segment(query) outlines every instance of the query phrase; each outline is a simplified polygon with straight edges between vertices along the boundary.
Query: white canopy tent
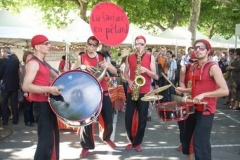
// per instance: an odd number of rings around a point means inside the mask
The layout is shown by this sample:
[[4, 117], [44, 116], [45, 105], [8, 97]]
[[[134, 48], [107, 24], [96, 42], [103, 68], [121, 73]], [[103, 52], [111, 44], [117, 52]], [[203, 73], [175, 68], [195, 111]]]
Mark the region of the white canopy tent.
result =
[[174, 45], [175, 47], [175, 53], [176, 55], [177, 51], [178, 46], [185, 46], [187, 47], [189, 42], [188, 41], [187, 37], [182, 35], [175, 31], [169, 28], [166, 29], [166, 30], [159, 35], [159, 37], [170, 39], [175, 42], [171, 45]]
[[158, 36], [154, 36], [147, 33], [140, 29], [136, 26], [134, 24], [130, 24], [129, 28], [129, 32], [127, 37], [123, 42], [122, 44], [134, 44], [134, 41], [136, 37], [141, 35], [145, 37], [146, 39], [147, 46], [148, 45], [173, 45], [173, 41], [169, 39], [165, 38], [162, 38]]
[[[192, 34], [186, 27], [176, 27], [172, 30], [174, 31], [181, 35], [187, 37], [185, 38], [190, 39]], [[196, 31], [196, 39], [207, 39], [209, 38], [198, 31]]]
[[215, 35], [210, 39], [211, 41], [211, 43], [213, 47], [228, 48], [230, 44], [229, 45], [228, 41], [219, 35]]
[[4, 9], [0, 11], [0, 45], [5, 45], [9, 44], [14, 45], [28, 46], [28, 41], [24, 38], [28, 32], [27, 31], [33, 27], [31, 26], [26, 24], [21, 21], [9, 13], [7, 10]]
[[[235, 43], [236, 36], [234, 35], [227, 40], [229, 42], [227, 43], [233, 44], [234, 44], [234, 45], [232, 45], [228, 48], [235, 48], [235, 46], [236, 41]], [[240, 46], [240, 41], [238, 37], [237, 41], [237, 48], [239, 48]]]
[[76, 16], [76, 17], [72, 23], [68, 25], [65, 29], [62, 30], [64, 38], [64, 41], [70, 43], [85, 43], [89, 37], [93, 35], [93, 34], [91, 30], [90, 25], [78, 16]]
[[[231, 39], [231, 41], [227, 41], [222, 37], [218, 35], [213, 36], [212, 39], [209, 39], [209, 38], [198, 31], [196, 33], [196, 39], [205, 39], [209, 41], [210, 41], [211, 44], [213, 48], [228, 48], [233, 46], [234, 42], [233, 43]], [[189, 32], [187, 28], [183, 27], [175, 27], [173, 30], [184, 36], [184, 34], [187, 38], [190, 43], [191, 32]], [[181, 45], [183, 44], [178, 44]]]
[[39, 34], [43, 34], [47, 36], [50, 41], [58, 42], [62, 42], [61, 34], [60, 33], [56, 31], [52, 31], [35, 27], [25, 23], [21, 21], [8, 12], [8, 11], [4, 9], [0, 11], [0, 46], [7, 45], [14, 47], [12, 46], [19, 46], [26, 47], [30, 46], [30, 39], [35, 35]]

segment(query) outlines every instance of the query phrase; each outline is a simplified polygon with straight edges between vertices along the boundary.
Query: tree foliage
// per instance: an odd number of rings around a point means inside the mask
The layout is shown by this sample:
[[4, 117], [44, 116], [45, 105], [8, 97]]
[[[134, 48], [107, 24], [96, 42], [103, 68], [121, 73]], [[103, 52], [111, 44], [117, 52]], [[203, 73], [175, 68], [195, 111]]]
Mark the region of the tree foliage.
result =
[[238, 22], [239, 24], [240, 11], [233, 11], [234, 7], [239, 7], [240, 5], [240, 1], [230, 0], [217, 0], [215, 1], [203, 0], [201, 8], [201, 13], [199, 21], [199, 28], [201, 32], [202, 32], [210, 38], [215, 34], [223, 35], [226, 38], [228, 38], [235, 34], [235, 26]]
[[[238, 0], [108, 0], [119, 5], [126, 11], [130, 22], [146, 29], [157, 27], [163, 31], [167, 28], [173, 28], [177, 26], [194, 27], [189, 31], [193, 32], [196, 27], [210, 38], [215, 34], [219, 34], [227, 38], [235, 33], [235, 24], [239, 23], [240, 11], [232, 11], [233, 8], [240, 8], [240, 1]], [[79, 15], [83, 19], [88, 22], [87, 11], [91, 11], [94, 6], [100, 2], [104, 2], [104, 0], [20, 0], [2, 0], [0, 3], [0, 8], [8, 8], [11, 12], [16, 13], [26, 6], [32, 6], [44, 12], [44, 20], [47, 24], [56, 26], [60, 28], [64, 27], [74, 19], [69, 18], [69, 12]], [[201, 1], [201, 8], [198, 22], [191, 22], [190, 13], [193, 13], [193, 9], [192, 2], [197, 2]], [[191, 19], [196, 20], [197, 16], [195, 17]]]

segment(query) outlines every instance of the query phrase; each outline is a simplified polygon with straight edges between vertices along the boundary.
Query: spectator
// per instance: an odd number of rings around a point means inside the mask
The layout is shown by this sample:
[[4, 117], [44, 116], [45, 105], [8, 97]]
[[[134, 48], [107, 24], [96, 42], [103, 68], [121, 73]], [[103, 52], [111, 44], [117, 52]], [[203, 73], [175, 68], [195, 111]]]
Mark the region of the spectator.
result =
[[226, 68], [227, 70], [231, 71], [231, 81], [232, 79], [231, 86], [231, 96], [233, 100], [233, 101], [230, 108], [234, 110], [239, 109], [240, 97], [240, 48], [237, 48], [235, 51], [235, 58], [233, 62]]
[[8, 125], [8, 121], [10, 114], [10, 112], [8, 108], [8, 102], [10, 99], [11, 111], [12, 109], [13, 118], [12, 123], [14, 124], [18, 124], [19, 119], [18, 100], [19, 79], [19, 65], [20, 63], [18, 59], [11, 53], [10, 48], [6, 47], [3, 47], [1, 51], [3, 57], [0, 68], [0, 80], [2, 80], [2, 115], [3, 125]]
[[180, 66], [182, 66], [188, 63], [191, 56], [192, 51], [194, 51], [193, 48], [194, 47], [188, 47], [188, 53], [182, 57], [182, 60], [180, 64], [182, 65]]
[[[33, 114], [33, 104], [29, 98], [28, 97], [28, 93], [24, 93], [24, 100], [22, 104], [23, 108], [24, 118], [24, 122], [26, 126], [32, 127], [36, 126], [32, 123], [35, 123], [35, 120]], [[25, 76], [25, 68], [26, 64], [33, 56], [33, 52], [27, 51], [25, 51], [23, 55], [23, 62], [24, 64], [20, 66], [20, 82], [21, 88], [22, 88], [24, 76]]]
[[181, 69], [181, 62], [183, 55], [180, 51], [177, 56], [176, 62], [177, 64], [177, 68], [175, 78], [175, 86], [179, 86], [180, 71]]
[[[167, 56], [168, 68], [168, 72], [167, 76], [172, 83], [175, 84], [175, 74], [177, 69], [177, 65], [176, 61], [173, 57], [173, 55], [172, 51], [167, 51]], [[175, 92], [173, 87], [172, 85], [169, 89], [169, 95], [170, 93], [168, 100], [169, 101], [171, 101], [171, 94], [175, 94]]]
[[[168, 73], [168, 65], [166, 55], [167, 50], [166, 47], [162, 47], [160, 51], [159, 57], [157, 61], [158, 63], [158, 69], [157, 67], [156, 71], [157, 69], [160, 74], [161, 72], [165, 74], [166, 76]], [[164, 77], [159, 74], [159, 79], [158, 79], [156, 87], [161, 87], [167, 85], [168, 83]], [[167, 102], [168, 100], [168, 90], [165, 90], [160, 93], [163, 97], [161, 100], [161, 102]]]
[[125, 65], [127, 57], [128, 56], [124, 56], [121, 61], [120, 66], [120, 73], [123, 83], [124, 92], [127, 100], [127, 93], [128, 83], [125, 78], [124, 76], [124, 72], [126, 64]]
[[69, 60], [68, 66], [64, 66], [66, 65], [66, 56], [64, 55], [63, 54], [62, 59], [60, 62], [58, 70], [62, 73], [68, 70], [71, 70], [71, 64]]

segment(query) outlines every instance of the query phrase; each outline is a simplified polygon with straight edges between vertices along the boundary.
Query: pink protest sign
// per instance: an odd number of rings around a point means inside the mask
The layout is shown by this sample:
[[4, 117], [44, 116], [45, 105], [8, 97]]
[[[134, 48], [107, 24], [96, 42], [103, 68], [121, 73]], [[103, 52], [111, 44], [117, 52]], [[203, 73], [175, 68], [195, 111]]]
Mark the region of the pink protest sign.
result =
[[118, 45], [124, 41], [127, 36], [129, 29], [129, 23], [128, 18], [124, 10], [119, 6], [113, 3], [109, 2], [101, 2], [94, 7], [90, 16], [90, 23], [91, 29], [94, 35], [98, 40], [104, 44], [111, 46], [115, 46]]

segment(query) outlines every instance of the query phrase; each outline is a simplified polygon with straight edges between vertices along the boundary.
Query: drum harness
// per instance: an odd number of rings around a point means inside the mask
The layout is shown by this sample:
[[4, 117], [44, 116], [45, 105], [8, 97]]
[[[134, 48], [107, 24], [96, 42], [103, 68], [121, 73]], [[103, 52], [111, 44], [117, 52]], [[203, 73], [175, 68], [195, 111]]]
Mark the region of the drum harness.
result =
[[[205, 64], [200, 65], [197, 63], [193, 64], [193, 66], [191, 66], [191, 70], [192, 68], [189, 80], [187, 84], [187, 87], [191, 86], [190, 87], [192, 88], [191, 93], [191, 95], [195, 95], [195, 90], [192, 89], [195, 88], [196, 84], [196, 80], [200, 80], [201, 82], [202, 78], [203, 72], [206, 65], [210, 63], [211, 63], [211, 66], [210, 67], [215, 64], [217, 63], [214, 61], [208, 61], [204, 63]], [[202, 112], [208, 111], [206, 109], [206, 104], [194, 104], [194, 105], [197, 111], [198, 109], [202, 110]], [[200, 75], [196, 76], [198, 75], [194, 75], [194, 71], [197, 67], [201, 67]], [[189, 95], [185, 97], [185, 101], [189, 96]], [[201, 109], [202, 108], [204, 109]]]

